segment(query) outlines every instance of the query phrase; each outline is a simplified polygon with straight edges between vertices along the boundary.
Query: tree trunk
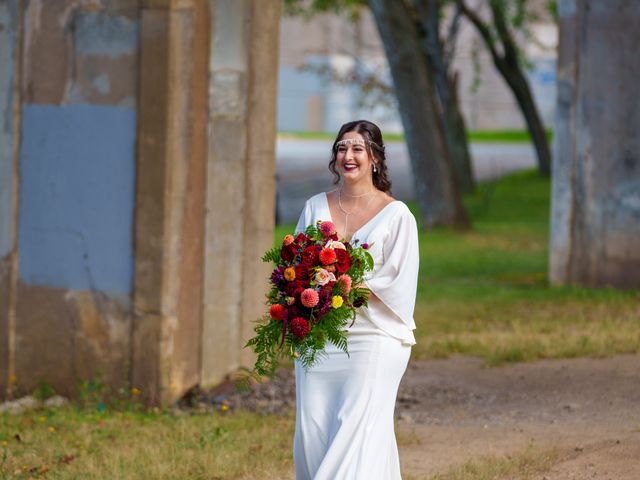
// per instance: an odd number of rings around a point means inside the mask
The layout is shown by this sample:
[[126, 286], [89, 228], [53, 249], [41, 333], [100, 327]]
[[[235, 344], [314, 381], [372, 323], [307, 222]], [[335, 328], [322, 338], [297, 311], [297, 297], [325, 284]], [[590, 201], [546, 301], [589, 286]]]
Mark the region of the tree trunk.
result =
[[414, 175], [414, 180], [423, 226], [429, 228], [440, 225], [452, 226], [465, 228], [469, 225], [451, 163], [447, 158], [448, 152], [437, 110], [435, 106], [434, 88], [425, 57], [422, 53], [416, 28], [404, 1], [392, 0], [370, 0], [369, 4], [383, 43], [394, 83]]
[[467, 194], [475, 190], [475, 184], [472, 168], [465, 122], [459, 108], [457, 93], [457, 77], [450, 75], [440, 34], [440, 21], [441, 7], [438, 0], [415, 0], [414, 5], [418, 21], [424, 37], [421, 41], [423, 52], [432, 71], [440, 106], [445, 137], [459, 187]]
[[470, 193], [475, 190], [475, 181], [473, 173], [465, 120], [460, 111], [457, 93], [457, 75], [452, 79], [447, 79], [447, 88], [450, 93], [445, 97], [441, 96], [443, 112], [444, 126], [447, 138], [447, 143], [450, 150], [458, 183], [463, 192]]
[[539, 173], [545, 176], [550, 176], [551, 166], [551, 155], [545, 129], [540, 116], [527, 80], [519, 66], [515, 68], [504, 66], [501, 72], [511, 89], [521, 110], [522, 114], [525, 119], [537, 156]]

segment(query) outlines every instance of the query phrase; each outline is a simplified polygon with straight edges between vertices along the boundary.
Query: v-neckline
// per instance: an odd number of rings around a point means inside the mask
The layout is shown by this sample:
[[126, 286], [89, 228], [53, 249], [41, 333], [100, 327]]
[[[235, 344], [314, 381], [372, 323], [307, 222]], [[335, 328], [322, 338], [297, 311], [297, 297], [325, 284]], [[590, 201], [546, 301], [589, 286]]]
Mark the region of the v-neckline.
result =
[[[351, 237], [348, 241], [349, 244], [355, 238], [357, 233], [369, 224], [391, 205], [400, 201], [395, 199], [388, 203], [367, 221], [356, 230], [353, 233]], [[335, 225], [331, 213], [327, 192], [324, 192], [325, 205], [329, 216], [329, 220]]]

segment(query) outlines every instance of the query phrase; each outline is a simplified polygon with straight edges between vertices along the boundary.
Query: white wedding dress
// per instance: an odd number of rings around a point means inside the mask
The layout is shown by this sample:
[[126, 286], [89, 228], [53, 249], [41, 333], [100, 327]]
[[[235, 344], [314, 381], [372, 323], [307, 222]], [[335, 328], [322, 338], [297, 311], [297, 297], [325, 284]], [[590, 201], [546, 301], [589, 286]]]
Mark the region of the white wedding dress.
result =
[[[375, 295], [370, 297], [369, 306], [358, 309], [355, 323], [348, 330], [348, 344], [349, 356], [330, 343], [318, 364], [306, 371], [297, 361], [295, 366], [296, 384], [296, 426], [293, 450], [296, 480], [393, 480], [401, 478], [398, 452], [394, 430], [394, 410], [398, 386], [406, 369], [414, 339], [412, 331], [415, 327], [413, 315], [417, 285], [419, 257], [417, 229], [415, 219], [405, 204], [394, 200], [353, 234], [351, 245], [367, 243], [374, 260], [374, 271], [368, 273], [366, 284]], [[307, 200], [295, 231], [299, 232], [318, 220], [332, 220], [326, 195], [322, 193]]]

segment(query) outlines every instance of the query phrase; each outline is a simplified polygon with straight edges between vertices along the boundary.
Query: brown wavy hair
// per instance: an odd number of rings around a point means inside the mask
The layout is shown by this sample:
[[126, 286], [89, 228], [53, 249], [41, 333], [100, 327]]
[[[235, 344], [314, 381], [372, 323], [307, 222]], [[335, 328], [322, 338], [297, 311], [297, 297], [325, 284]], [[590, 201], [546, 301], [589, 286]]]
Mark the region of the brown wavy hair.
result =
[[373, 183], [375, 188], [391, 195], [391, 182], [388, 176], [388, 172], [386, 162], [385, 147], [381, 132], [378, 126], [371, 122], [366, 120], [356, 120], [342, 125], [333, 144], [331, 158], [328, 168], [334, 176], [334, 184], [340, 183], [341, 175], [336, 167], [337, 153], [337, 142], [341, 140], [344, 135], [349, 132], [354, 132], [359, 134], [364, 138], [369, 155], [373, 157], [376, 161], [377, 172], [373, 173]]

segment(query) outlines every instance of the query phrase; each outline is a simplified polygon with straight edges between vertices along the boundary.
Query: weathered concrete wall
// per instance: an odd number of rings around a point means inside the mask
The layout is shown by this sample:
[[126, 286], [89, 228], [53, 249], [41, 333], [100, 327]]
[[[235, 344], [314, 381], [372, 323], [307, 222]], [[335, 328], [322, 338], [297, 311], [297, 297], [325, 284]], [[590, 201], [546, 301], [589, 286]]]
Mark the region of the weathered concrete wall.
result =
[[275, 205], [275, 118], [277, 82], [279, 19], [281, 6], [279, 1], [241, 0], [218, 0], [212, 3], [212, 33], [210, 88], [210, 132], [207, 165], [207, 196], [202, 347], [202, 384], [207, 385], [218, 383], [233, 367], [250, 366], [251, 355], [242, 348], [252, 333], [252, 322], [263, 313], [269, 266], [261, 264], [259, 258], [263, 251], [272, 246]]
[[16, 0], [0, 1], [0, 76], [0, 397], [7, 392], [13, 372], [13, 358], [15, 322], [14, 299], [16, 257], [15, 253], [16, 233], [15, 217], [17, 197], [16, 192], [17, 172], [15, 154], [16, 145], [19, 140], [15, 127], [19, 114], [16, 84], [18, 80], [16, 73], [18, 45], [18, 12]]
[[0, 153], [0, 381], [3, 396], [12, 373], [17, 375], [18, 394], [30, 391], [43, 379], [60, 393], [73, 396], [78, 380], [100, 377], [107, 384], [136, 386], [152, 404], [172, 401], [197, 384], [214, 384], [239, 365], [249, 365], [253, 358], [241, 348], [252, 333], [252, 323], [263, 311], [269, 266], [261, 263], [258, 256], [272, 244], [275, 207], [275, 173], [276, 93], [280, 0], [60, 0], [0, 1], [0, 61], [8, 67], [0, 71], [0, 107], [2, 122]]
[[209, 43], [209, 11], [205, 1], [178, 1], [145, 1], [142, 9], [140, 99], [138, 175], [136, 225], [136, 282], [134, 298], [133, 369], [132, 374], [133, 382], [151, 403], [170, 402], [200, 381], [200, 347], [203, 252], [205, 155], [206, 150]]
[[553, 172], [552, 226], [550, 264], [550, 279], [553, 284], [576, 283], [595, 286], [610, 285], [625, 288], [640, 288], [640, 111], [636, 102], [640, 94], [640, 58], [637, 54], [637, 46], [640, 42], [640, 3], [633, 0], [561, 0], [559, 4], [560, 22], [560, 41], [558, 79], [558, 99]]
[[18, 230], [19, 274], [17, 297], [15, 366], [18, 385], [22, 391], [31, 390], [40, 379], [46, 379], [60, 393], [71, 394], [78, 379], [101, 376], [107, 383], [127, 383], [129, 367], [130, 299], [133, 281], [133, 221], [135, 176], [136, 100], [138, 49], [138, 5], [136, 0], [109, 0], [88, 2], [32, 0], [24, 3], [24, 33], [20, 166], [20, 202]]

